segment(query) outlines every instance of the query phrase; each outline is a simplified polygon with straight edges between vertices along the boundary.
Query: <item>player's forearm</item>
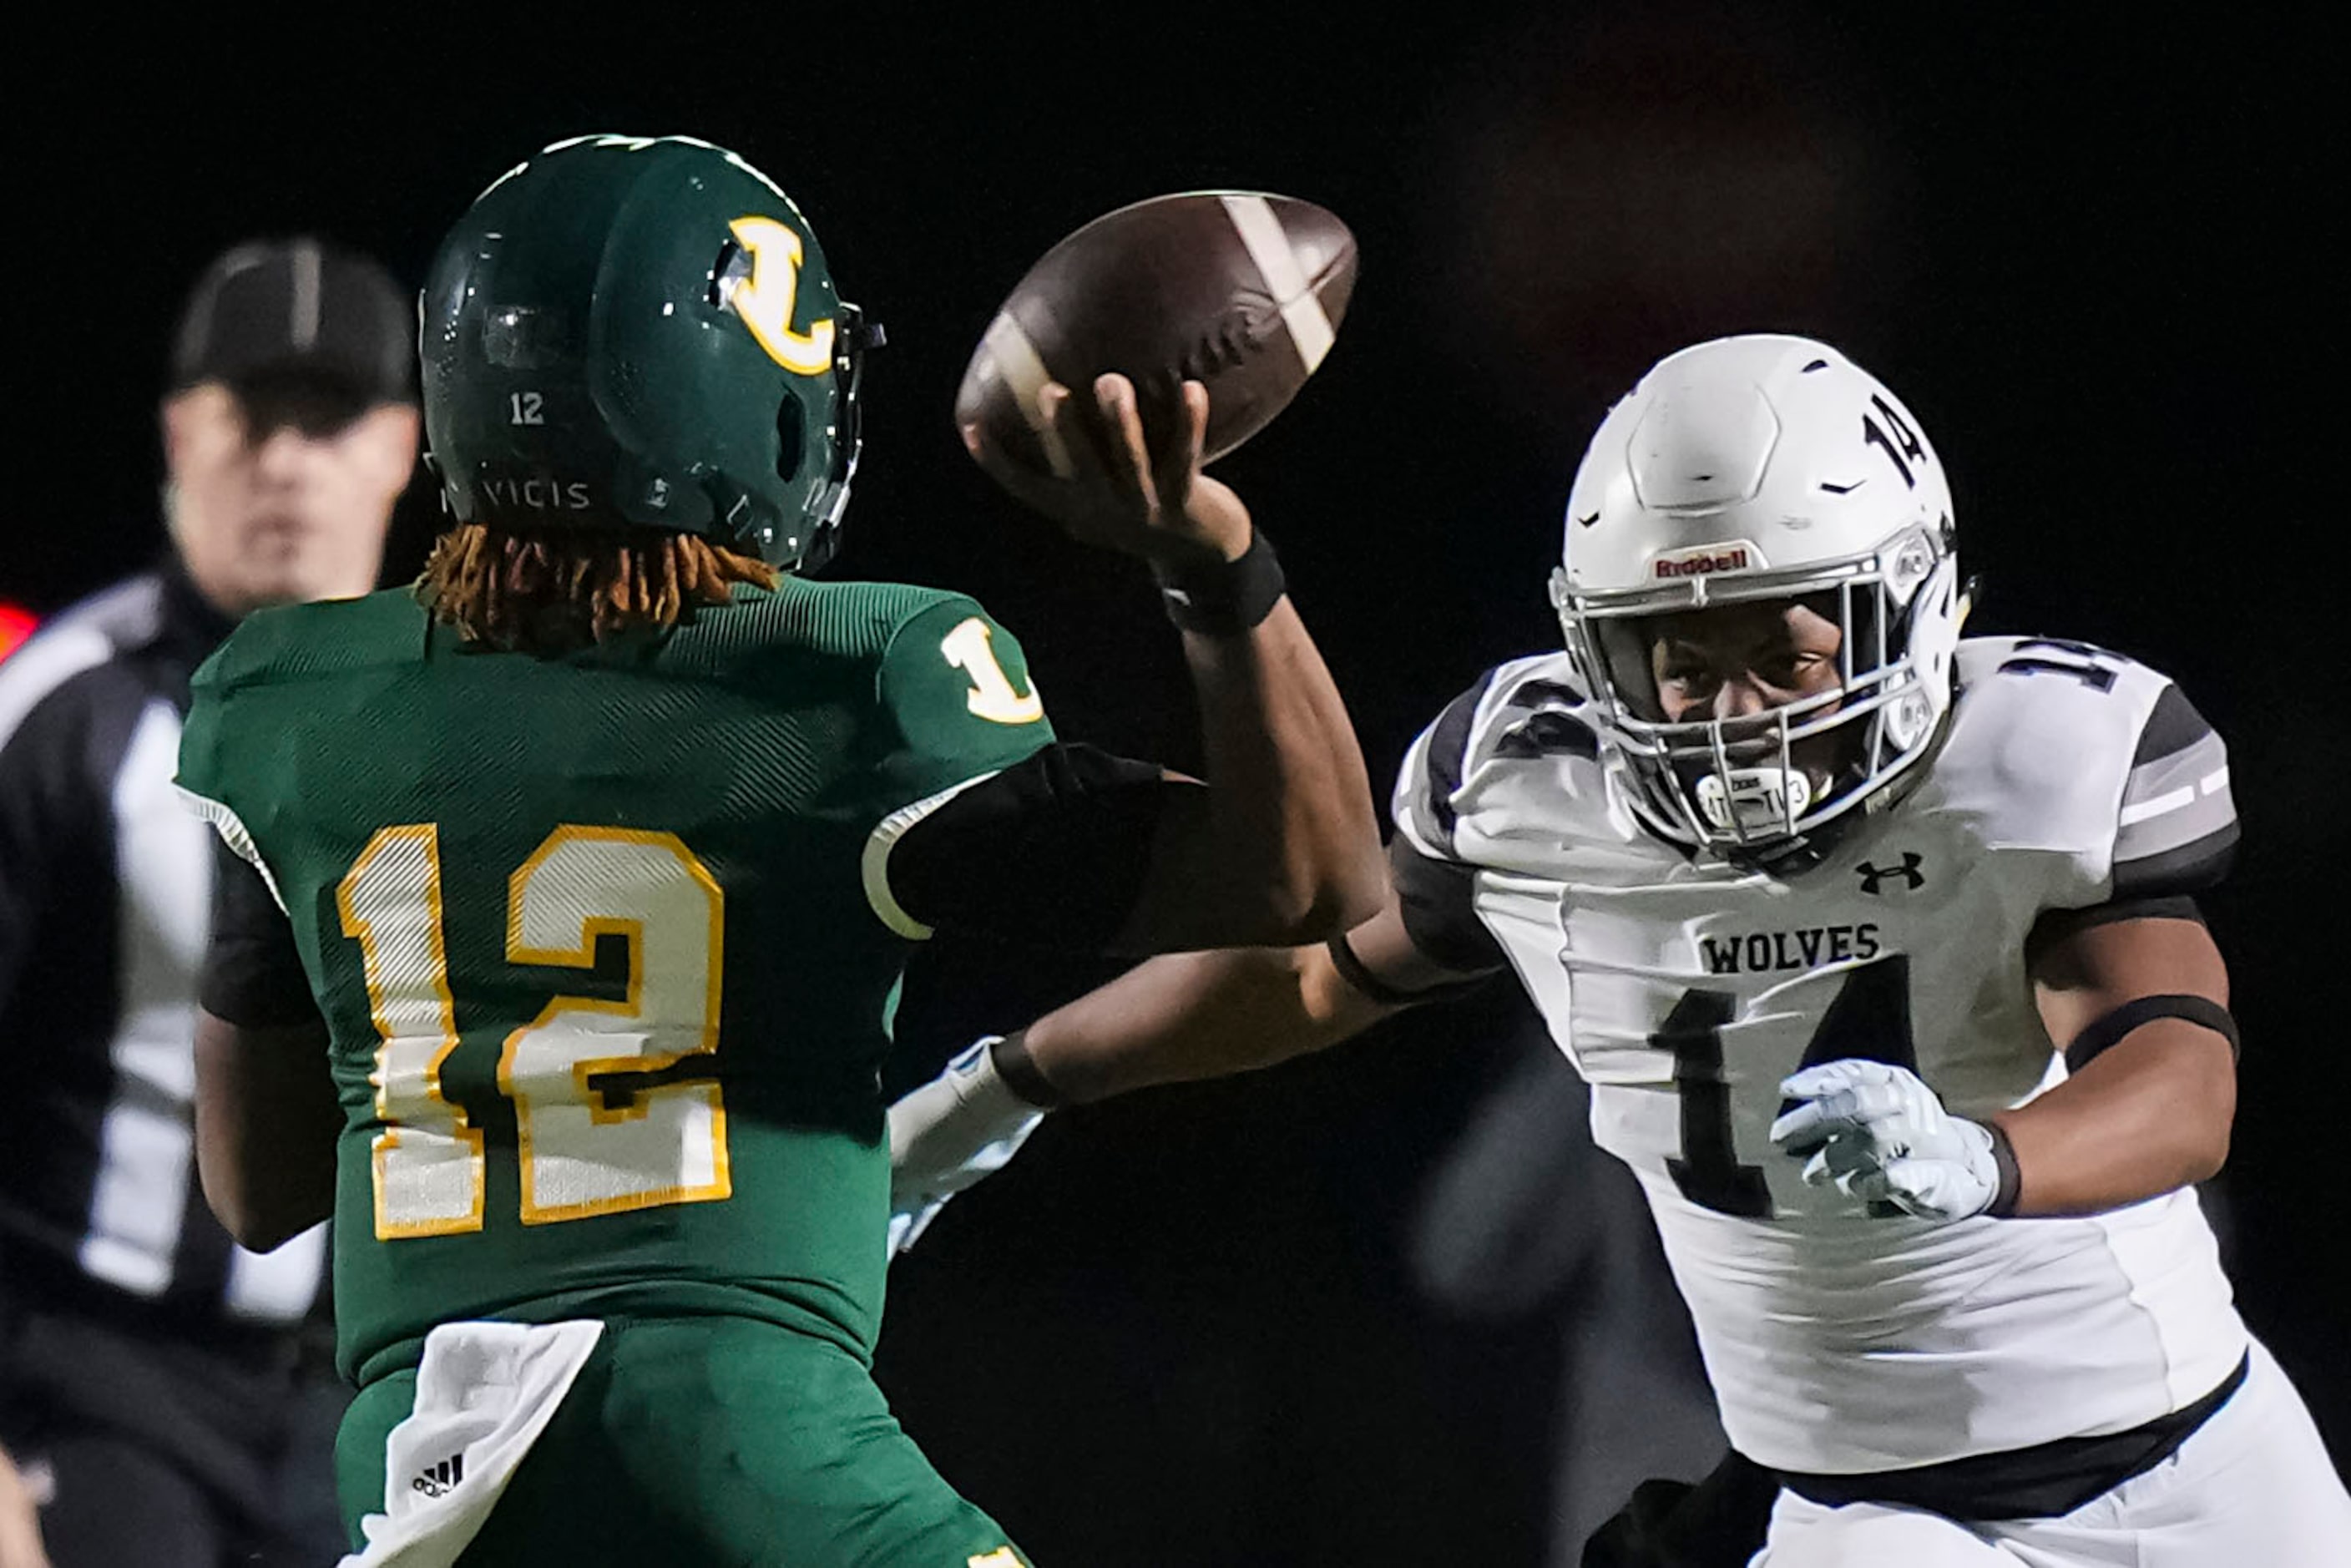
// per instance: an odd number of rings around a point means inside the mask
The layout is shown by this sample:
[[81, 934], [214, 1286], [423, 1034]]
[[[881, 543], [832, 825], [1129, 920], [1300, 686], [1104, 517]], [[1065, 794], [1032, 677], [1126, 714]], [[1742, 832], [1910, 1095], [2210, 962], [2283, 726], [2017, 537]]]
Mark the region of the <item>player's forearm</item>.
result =
[[2210, 1030], [2179, 1018], [2158, 1018], [2133, 1030], [2063, 1084], [2022, 1107], [1991, 1117], [2007, 1134], [2018, 1165], [2018, 1216], [2080, 1215], [2118, 1208], [2206, 1179], [2220, 1170], [2227, 1154], [2235, 1099], [2234, 1061], [2227, 1042]]
[[1196, 859], [1186, 877], [1196, 897], [1208, 893], [1258, 941], [1314, 940], [1370, 917], [1384, 895], [1384, 869], [1371, 790], [1359, 744], [1335, 685], [1293, 606], [1284, 598], [1259, 624], [1238, 635], [1184, 634], [1186, 658], [1201, 701], [1208, 791], [1207, 863]]
[[256, 1150], [228, 1150], [217, 1134], [209, 1139], [199, 1130], [199, 1175], [208, 1207], [237, 1244], [254, 1252], [268, 1252], [331, 1216], [333, 1193], [331, 1164], [322, 1171], [308, 1162], [300, 1168], [273, 1167], [267, 1158]]
[[[308, 1025], [273, 1030], [242, 1029], [199, 1010], [196, 1040], [195, 1134], [199, 1179], [209, 1207], [242, 1247], [266, 1252], [329, 1217], [333, 1207], [335, 1143], [342, 1122], [326, 1064], [323, 1026]], [[305, 1061], [299, 1053], [312, 1052], [316, 1061]]]
[[1022, 1034], [1026, 1057], [1060, 1101], [1087, 1103], [1152, 1085], [1210, 1078], [1261, 1068], [1335, 1043], [1394, 1010], [1364, 998], [1335, 979], [1321, 947], [1236, 949], [1169, 955], [1140, 965], [1118, 979], [1040, 1019]]

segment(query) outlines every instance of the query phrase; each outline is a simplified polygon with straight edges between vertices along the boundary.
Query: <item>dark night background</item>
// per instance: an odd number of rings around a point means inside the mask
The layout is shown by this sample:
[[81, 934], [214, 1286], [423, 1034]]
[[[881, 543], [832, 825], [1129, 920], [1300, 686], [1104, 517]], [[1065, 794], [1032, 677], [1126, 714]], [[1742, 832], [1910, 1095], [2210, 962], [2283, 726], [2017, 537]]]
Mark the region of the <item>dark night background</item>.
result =
[[[2239, 1299], [2346, 1453], [2342, 1317], [2321, 1283], [2340, 1265], [2344, 1029], [2338, 1006], [2343, 747], [2327, 627], [2340, 546], [2301, 522], [2325, 501], [2341, 438], [2314, 435], [2340, 295], [2299, 282], [2341, 179], [2320, 165], [2317, 39], [2211, 7], [2162, 23], [1966, 9], [1554, 5], [1248, 15], [1137, 5], [1083, 13], [664, 7], [538, 24], [385, 10], [293, 25], [189, 19], [127, 46], [18, 55], [20, 124], [8, 170], [16, 238], [12, 524], [0, 536], [0, 597], [50, 612], [161, 549], [153, 407], [182, 293], [214, 251], [249, 234], [315, 230], [377, 253], [413, 286], [441, 231], [485, 183], [548, 141], [584, 131], [691, 132], [737, 149], [796, 195], [847, 294], [887, 323], [842, 574], [959, 586], [1020, 633], [1061, 733], [1184, 763], [1193, 720], [1176, 649], [1138, 573], [1071, 546], [992, 489], [959, 450], [947, 414], [964, 358], [1027, 263], [1078, 222], [1144, 194], [1203, 185], [1265, 188], [1321, 201], [1355, 228], [1364, 272], [1336, 350], [1292, 410], [1223, 469], [1281, 546], [1295, 594], [1349, 699], [1381, 793], [1414, 732], [1486, 665], [1556, 642], [1543, 591], [1569, 480], [1593, 424], [1648, 361], [1684, 342], [1745, 329], [1802, 329], [1837, 342], [1905, 396], [1951, 471], [1964, 562], [1986, 580], [1970, 629], [2079, 637], [2128, 652], [2173, 674], [2229, 739], [2247, 843], [2237, 880], [2207, 906], [2234, 973], [2245, 1047], [2237, 1144], [2224, 1186]], [[1610, 1354], [1574, 1261], [1590, 1206], [1632, 1201], [1608, 1174], [1562, 1186], [1537, 1284], [1430, 1296], [1413, 1236], [1443, 1156], [1484, 1094], [1556, 1069], [1516, 998], [1494, 994], [1270, 1075], [1068, 1113], [1009, 1172], [956, 1205], [895, 1275], [881, 1370], [911, 1429], [1044, 1563], [1537, 1562], [1579, 1365]], [[978, 1027], [1012, 1025], [1100, 972], [1008, 952], [938, 951], [917, 967], [904, 1021], [912, 1077]], [[422, 483], [404, 502], [391, 574], [413, 572], [436, 511]]]

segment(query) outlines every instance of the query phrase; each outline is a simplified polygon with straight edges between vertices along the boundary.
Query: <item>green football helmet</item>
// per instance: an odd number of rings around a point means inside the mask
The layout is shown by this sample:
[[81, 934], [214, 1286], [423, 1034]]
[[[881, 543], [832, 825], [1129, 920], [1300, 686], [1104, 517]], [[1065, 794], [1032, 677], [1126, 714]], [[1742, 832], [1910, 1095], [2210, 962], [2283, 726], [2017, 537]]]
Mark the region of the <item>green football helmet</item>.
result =
[[814, 570], [832, 551], [860, 451], [859, 391], [863, 354], [882, 335], [838, 295], [820, 247], [797, 207], [774, 183], [733, 153], [691, 138], [593, 135], [556, 143], [500, 178], [478, 197], [443, 242], [420, 303], [420, 351], [429, 457], [455, 517], [515, 530], [654, 528], [695, 533], [792, 570]]

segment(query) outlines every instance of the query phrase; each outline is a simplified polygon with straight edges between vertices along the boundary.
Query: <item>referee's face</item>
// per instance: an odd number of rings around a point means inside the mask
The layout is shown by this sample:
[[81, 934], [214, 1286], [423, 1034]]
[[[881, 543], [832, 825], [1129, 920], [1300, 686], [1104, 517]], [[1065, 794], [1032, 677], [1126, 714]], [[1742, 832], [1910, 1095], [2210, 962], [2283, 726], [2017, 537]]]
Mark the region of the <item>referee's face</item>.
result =
[[163, 405], [171, 529], [193, 580], [210, 601], [233, 617], [266, 604], [361, 595], [374, 589], [393, 502], [406, 486], [417, 457], [417, 416], [414, 408], [395, 403], [340, 410], [290, 396], [241, 394], [218, 382], [204, 382], [172, 396]]

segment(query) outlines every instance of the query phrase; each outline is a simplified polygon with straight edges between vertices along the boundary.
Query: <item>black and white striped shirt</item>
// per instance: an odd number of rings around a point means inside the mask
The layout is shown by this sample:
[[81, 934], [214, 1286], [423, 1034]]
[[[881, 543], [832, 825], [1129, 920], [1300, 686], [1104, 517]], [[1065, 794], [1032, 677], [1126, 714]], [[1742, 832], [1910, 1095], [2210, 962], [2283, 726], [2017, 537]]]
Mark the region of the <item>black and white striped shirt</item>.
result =
[[207, 943], [214, 866], [211, 831], [185, 809], [172, 787], [190, 674], [230, 627], [173, 566], [124, 580], [61, 612], [0, 664], [0, 1064], [9, 1089], [0, 1096], [0, 1309], [112, 1312], [189, 1338], [249, 1340], [301, 1319], [318, 1298], [325, 1255], [323, 1227], [264, 1257], [238, 1249], [207, 1210], [196, 1176], [192, 1109], [194, 990]]

